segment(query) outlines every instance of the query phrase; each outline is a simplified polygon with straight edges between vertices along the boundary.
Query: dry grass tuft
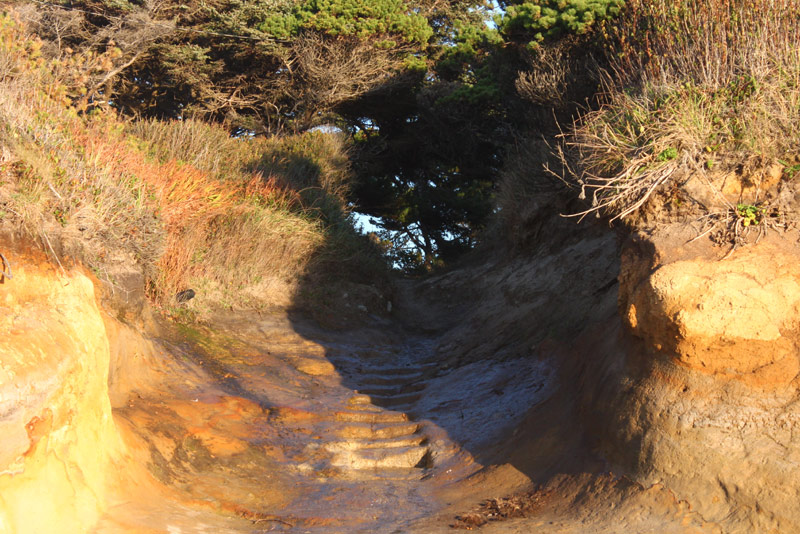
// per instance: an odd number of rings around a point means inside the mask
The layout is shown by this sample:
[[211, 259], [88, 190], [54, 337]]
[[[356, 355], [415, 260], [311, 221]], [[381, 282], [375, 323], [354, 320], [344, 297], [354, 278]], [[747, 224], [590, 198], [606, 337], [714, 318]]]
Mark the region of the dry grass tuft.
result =
[[[108, 162], [108, 172], [121, 177], [130, 176], [145, 184], [159, 207], [159, 214], [167, 234], [164, 249], [157, 262], [157, 275], [150, 281], [149, 292], [155, 302], [168, 306], [176, 293], [189, 287], [202, 287], [206, 304], [240, 307], [251, 307], [274, 302], [270, 296], [264, 294], [260, 300], [250, 288], [269, 280], [273, 287], [296, 283], [304, 273], [314, 251], [323, 242], [323, 228], [319, 222], [306, 214], [296, 193], [257, 172], [249, 174], [235, 170], [225, 181], [193, 165], [172, 160], [161, 162], [150, 159], [123, 134], [106, 131], [90, 131], [84, 140], [87, 156]], [[198, 164], [208, 164], [211, 153], [207, 157], [194, 159]], [[173, 141], [172, 147], [180, 154], [186, 149]], [[202, 131], [216, 133], [217, 127], [206, 127]]]
[[[143, 141], [143, 149], [160, 161], [176, 160], [202, 170], [219, 179], [238, 178], [236, 174], [238, 168], [242, 167], [241, 154], [247, 150], [246, 141], [232, 137], [224, 127], [193, 119], [165, 121], [148, 119], [130, 122], [126, 126], [126, 131]], [[234, 176], [229, 176], [233, 172]]]
[[[582, 115], [568, 134], [561, 158], [571, 171], [568, 178], [592, 204], [575, 215], [602, 214], [614, 219], [628, 218], [640, 211], [656, 193], [681, 185], [692, 176], [745, 167], [754, 174], [780, 160], [791, 160], [800, 142], [800, 0], [737, 0], [708, 2], [631, 0], [623, 17], [604, 28], [609, 67], [605, 75], [606, 88], [600, 109]], [[764, 199], [740, 197], [737, 201], [753, 205]], [[702, 207], [701, 213], [730, 207], [723, 205]], [[740, 173], [742, 180], [747, 180], [747, 173]]]
[[163, 234], [154, 216], [155, 203], [149, 202], [143, 185], [108, 172], [104, 161], [86, 156], [84, 148], [74, 134], [86, 128], [86, 120], [80, 118], [73, 108], [69, 108], [64, 87], [53, 75], [49, 65], [41, 56], [39, 42], [25, 33], [24, 29], [9, 16], [0, 16], [0, 127], [3, 131], [1, 145], [5, 156], [0, 171], [0, 220], [15, 230], [23, 232], [36, 241], [61, 244], [57, 248], [84, 261], [101, 275], [111, 250], [125, 250], [145, 266], [151, 264], [159, 254]]

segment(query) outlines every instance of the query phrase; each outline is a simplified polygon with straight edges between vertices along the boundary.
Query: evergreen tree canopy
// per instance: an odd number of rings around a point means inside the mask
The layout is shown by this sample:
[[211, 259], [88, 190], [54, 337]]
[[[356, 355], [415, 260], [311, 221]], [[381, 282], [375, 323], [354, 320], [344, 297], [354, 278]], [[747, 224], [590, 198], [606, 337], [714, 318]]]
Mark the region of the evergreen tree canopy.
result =
[[36, 31], [50, 44], [52, 55], [108, 58], [110, 64], [93, 72], [74, 97], [89, 105], [108, 103], [123, 113], [141, 117], [173, 118], [200, 117], [229, 124], [234, 132], [271, 135], [308, 130], [317, 126], [335, 126], [351, 135], [353, 165], [357, 178], [352, 200], [357, 209], [376, 218], [394, 245], [393, 254], [400, 263], [433, 265], [437, 259], [449, 259], [472, 246], [491, 211], [491, 199], [504, 152], [523, 116], [515, 86], [526, 44], [589, 31], [594, 22], [618, 13], [623, 0], [548, 0], [488, 2], [481, 0], [207, 0], [144, 2], [136, 0], [63, 0], [64, 9], [37, 9]]
[[586, 34], [596, 22], [618, 15], [624, 4], [624, 0], [539, 0], [516, 2], [512, 0], [500, 2], [504, 12], [496, 18], [497, 25], [505, 36], [512, 39], [526, 39], [533, 47], [547, 39], [556, 38], [565, 34]]

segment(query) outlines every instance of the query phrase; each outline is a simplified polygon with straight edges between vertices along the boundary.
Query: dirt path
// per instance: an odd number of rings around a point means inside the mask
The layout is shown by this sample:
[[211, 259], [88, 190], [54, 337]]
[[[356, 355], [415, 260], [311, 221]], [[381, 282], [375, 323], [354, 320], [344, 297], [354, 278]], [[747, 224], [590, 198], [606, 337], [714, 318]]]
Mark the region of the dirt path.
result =
[[[363, 312], [357, 326], [330, 332], [287, 313], [221, 315], [208, 327], [183, 327], [155, 322], [145, 329], [128, 325], [98, 309], [91, 279], [76, 269], [69, 274], [32, 265], [19, 268], [7, 297], [0, 406], [6, 431], [0, 450], [11, 467], [0, 475], [0, 533], [68, 532], [124, 533], [439, 533], [479, 529], [487, 533], [730, 533], [766, 531], [718, 497], [723, 512], [713, 516], [724, 528], [704, 520], [695, 510], [703, 496], [694, 489], [714, 483], [714, 466], [672, 463], [694, 476], [675, 495], [664, 472], [651, 475], [635, 466], [648, 464], [649, 448], [633, 439], [627, 450], [603, 440], [603, 429], [670, 431], [670, 423], [647, 419], [634, 403], [622, 410], [614, 399], [631, 399], [628, 386], [637, 378], [629, 356], [618, 313], [617, 252], [611, 239], [600, 236], [533, 262], [524, 258], [397, 284], [391, 319]], [[651, 399], [673, 385], [651, 412], [658, 418], [680, 398], [680, 409], [702, 407], [702, 375], [691, 389], [653, 373], [644, 374], [639, 399]], [[716, 403], [709, 412], [702, 462], [719, 442], [712, 415], [737, 404]], [[635, 481], [613, 466], [615, 453], [634, 463]], [[678, 430], [667, 437], [678, 450], [693, 446]], [[54, 504], [34, 516], [45, 493]]]
[[[323, 532], [375, 532], [403, 530], [409, 521], [427, 515], [438, 506], [430, 494], [435, 462], [450, 460], [454, 469], [471, 469], [468, 455], [459, 458], [459, 448], [432, 424], [409, 412], [429, 378], [439, 371], [436, 364], [423, 361], [426, 355], [418, 346], [366, 344], [348, 336], [316, 343], [296, 334], [286, 321], [249, 322], [248, 330], [185, 330], [174, 335], [173, 341], [159, 340], [159, 366], [145, 362], [140, 382], [113, 412], [139, 462], [157, 481], [151, 489], [135, 494], [123, 482], [119, 500], [98, 526], [96, 532], [249, 532], [252, 526], [267, 525], [272, 531]], [[183, 336], [190, 342], [175, 342]], [[154, 502], [146, 496], [158, 494]]]
[[386, 323], [351, 332], [328, 333], [284, 318], [236, 317], [217, 324], [214, 330], [188, 328], [156, 340], [150, 362], [143, 358], [138, 383], [125, 385], [131, 393], [113, 409], [136, 463], [148, 473], [120, 475], [118, 499], [96, 527], [97, 534], [124, 532], [245, 532], [362, 533], [446, 532], [479, 528], [488, 533], [553, 532], [713, 532], [663, 488], [640, 488], [607, 476], [573, 474], [535, 492], [531, 478], [508, 463], [492, 461], [500, 442], [525, 447], [526, 421], [531, 408], [551, 400], [558, 387], [554, 362], [543, 359], [484, 360], [451, 369], [431, 338], [386, 335]]

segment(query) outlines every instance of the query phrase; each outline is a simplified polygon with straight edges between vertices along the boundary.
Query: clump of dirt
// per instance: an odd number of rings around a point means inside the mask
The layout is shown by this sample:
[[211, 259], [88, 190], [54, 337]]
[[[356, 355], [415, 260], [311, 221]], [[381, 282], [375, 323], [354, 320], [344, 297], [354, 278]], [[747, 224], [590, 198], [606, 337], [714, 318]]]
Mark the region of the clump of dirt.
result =
[[686, 227], [671, 227], [649, 236], [637, 235], [623, 254], [620, 295], [620, 313], [627, 328], [635, 336], [643, 340], [655, 354], [675, 359], [682, 365], [699, 372], [725, 375], [752, 383], [780, 386], [791, 382], [800, 370], [797, 354], [800, 348], [796, 326], [800, 312], [800, 272], [796, 246], [797, 236], [773, 234], [759, 243], [728, 254], [703, 242], [692, 242]]
[[619, 213], [631, 207], [625, 203], [605, 207], [595, 205], [577, 214], [603, 213], [618, 223], [630, 233], [655, 231], [665, 225], [689, 224], [694, 230], [693, 238], [703, 238], [725, 248], [729, 249], [757, 242], [768, 232], [795, 229], [800, 221], [800, 182], [796, 175], [797, 160], [790, 157], [788, 161], [753, 161], [746, 164], [732, 162], [717, 169], [682, 169], [665, 183], [651, 191], [645, 201], [637, 208], [618, 220]]

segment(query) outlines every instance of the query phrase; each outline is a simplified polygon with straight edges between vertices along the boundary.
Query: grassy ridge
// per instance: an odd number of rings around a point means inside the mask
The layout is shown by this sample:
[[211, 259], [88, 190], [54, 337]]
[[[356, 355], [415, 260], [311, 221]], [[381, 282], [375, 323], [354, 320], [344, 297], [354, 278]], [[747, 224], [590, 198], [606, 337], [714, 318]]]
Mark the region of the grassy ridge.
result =
[[384, 267], [376, 250], [353, 230], [345, 198], [350, 177], [346, 146], [339, 136], [313, 133], [277, 139], [234, 139], [223, 128], [192, 120], [171, 122], [132, 122], [119, 120], [111, 110], [90, 110], [71, 89], [70, 80], [78, 78], [83, 64], [54, 65], [39, 54], [41, 44], [8, 15], [0, 17], [0, 218], [0, 224], [39, 242], [54, 255], [68, 255], [84, 262], [113, 288], [115, 266], [121, 262], [136, 263], [144, 274], [148, 296], [157, 306], [171, 308], [176, 292], [191, 287], [201, 296], [190, 304], [199, 311], [221, 307], [255, 308], [288, 303], [304, 276], [321, 267], [334, 272], [360, 272], [368, 278], [380, 276]]
[[[500, 222], [510, 231], [534, 225], [544, 211], [622, 221], [630, 229], [671, 221], [700, 221], [698, 227], [720, 243], [741, 242], [742, 235], [757, 226], [759, 236], [765, 227], [787, 227], [800, 221], [800, 192], [796, 177], [800, 168], [800, 0], [715, 0], [704, 2], [685, 0], [628, 0], [618, 17], [601, 20], [588, 37], [545, 43], [528, 71], [521, 73], [516, 85], [521, 96], [531, 102], [533, 111], [549, 107], [552, 129], [540, 135], [547, 114], [531, 126], [533, 131], [509, 154], [497, 198]], [[582, 87], [600, 87], [594, 96], [579, 92]], [[576, 94], [575, 102], [564, 102], [562, 95]], [[556, 191], [566, 186], [572, 190], [565, 195]]]
[[[599, 110], [582, 115], [568, 139], [578, 168], [574, 177], [593, 205], [584, 213], [602, 212], [614, 219], [636, 214], [654, 193], [679, 186], [690, 176], [707, 175], [739, 169], [741, 181], [760, 182], [773, 171], [764, 171], [779, 162], [794, 161], [800, 141], [800, 3], [796, 0], [718, 0], [707, 2], [652, 0], [630, 0], [622, 17], [606, 24], [600, 37], [607, 52], [604, 93]], [[767, 201], [757, 194], [738, 199], [750, 205]], [[713, 208], [734, 210], [735, 200], [729, 198]]]

